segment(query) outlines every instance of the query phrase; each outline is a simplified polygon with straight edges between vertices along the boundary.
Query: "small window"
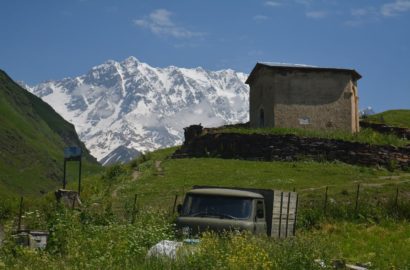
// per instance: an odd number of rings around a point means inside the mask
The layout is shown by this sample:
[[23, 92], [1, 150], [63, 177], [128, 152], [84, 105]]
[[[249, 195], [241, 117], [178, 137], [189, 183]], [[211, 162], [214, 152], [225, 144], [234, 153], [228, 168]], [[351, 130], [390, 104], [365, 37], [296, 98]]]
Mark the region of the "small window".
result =
[[309, 125], [310, 123], [310, 118], [308, 117], [302, 117], [297, 120], [299, 120], [299, 124], [302, 125]]
[[264, 205], [263, 201], [258, 200], [257, 202], [256, 209], [256, 216], [259, 220], [260, 219], [264, 218]]

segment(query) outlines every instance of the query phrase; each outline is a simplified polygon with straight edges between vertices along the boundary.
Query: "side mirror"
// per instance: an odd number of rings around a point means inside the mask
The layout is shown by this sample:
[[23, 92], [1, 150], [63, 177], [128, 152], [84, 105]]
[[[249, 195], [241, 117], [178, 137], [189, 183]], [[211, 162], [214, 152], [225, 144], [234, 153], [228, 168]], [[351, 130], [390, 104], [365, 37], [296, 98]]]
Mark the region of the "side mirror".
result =
[[180, 204], [177, 205], [177, 210], [178, 214], [181, 214], [182, 210], [182, 205]]

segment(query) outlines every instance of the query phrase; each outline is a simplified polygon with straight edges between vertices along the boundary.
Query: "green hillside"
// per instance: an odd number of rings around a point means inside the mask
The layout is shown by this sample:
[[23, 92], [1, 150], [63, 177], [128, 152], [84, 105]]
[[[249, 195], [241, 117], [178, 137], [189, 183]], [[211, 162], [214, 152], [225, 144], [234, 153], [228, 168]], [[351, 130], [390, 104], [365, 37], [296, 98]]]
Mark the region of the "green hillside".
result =
[[401, 110], [390, 110], [380, 113], [372, 115], [367, 116], [364, 120], [365, 121], [373, 123], [377, 123], [384, 124], [392, 126], [407, 128], [410, 128], [410, 110], [407, 110], [403, 109]]
[[[365, 266], [369, 269], [410, 269], [410, 259], [410, 171], [404, 170], [357, 166], [336, 162], [306, 160], [287, 162], [277, 161], [269, 162], [211, 158], [172, 159], [171, 155], [178, 147], [174, 147], [145, 154], [128, 164], [106, 167], [84, 179], [81, 197], [83, 204], [81, 208], [75, 210], [64, 208], [56, 204], [52, 194], [36, 199], [26, 199], [24, 218], [22, 222], [26, 228], [51, 230], [47, 248], [43, 251], [17, 247], [11, 233], [16, 224], [12, 217], [17, 215], [17, 206], [2, 209], [0, 203], [0, 225], [4, 216], [5, 239], [3, 247], [0, 246], [0, 267], [13, 268], [41, 269], [45, 265], [51, 269], [332, 269], [336, 261]], [[294, 190], [299, 194], [296, 237], [278, 240], [261, 236], [234, 233], [224, 235], [206, 234], [201, 237], [199, 245], [184, 244], [176, 260], [165, 258], [148, 258], [147, 253], [150, 247], [162, 240], [182, 241], [174, 234], [174, 223], [176, 214], [173, 210], [174, 203], [181, 203], [184, 193], [194, 185], [210, 185], [267, 188], [289, 191]], [[70, 182], [69, 187], [75, 188], [75, 182]]]
[[[208, 264], [211, 269], [217, 269], [219, 264], [225, 265], [230, 259], [221, 257], [213, 251], [233, 256], [242, 249], [249, 248], [270, 254], [266, 262], [278, 260], [278, 269], [316, 269], [314, 262], [318, 257], [329, 263], [334, 259], [343, 259], [349, 262], [369, 262], [379, 270], [388, 267], [409, 265], [410, 252], [401, 239], [410, 237], [409, 213], [410, 199], [410, 174], [405, 171], [389, 171], [385, 169], [355, 166], [337, 162], [317, 162], [311, 161], [289, 162], [268, 162], [218, 159], [214, 158], [174, 159], [169, 158], [176, 148], [169, 148], [150, 153], [127, 165], [118, 165], [106, 168], [105, 172], [88, 179], [84, 183], [83, 199], [89, 205], [100, 206], [86, 209], [83, 214], [91, 216], [87, 221], [96, 224], [110, 224], [99, 232], [92, 247], [102, 252], [112, 239], [118, 239], [117, 234], [123, 235], [122, 239], [126, 239], [138, 231], [138, 236], [128, 244], [125, 240], [118, 245], [130, 250], [137, 241], [140, 248], [138, 257], [115, 248], [105, 259], [114, 265], [118, 263], [127, 268], [132, 268], [132, 261], [139, 265], [144, 265], [142, 269], [189, 269], [194, 266], [198, 269], [205, 269]], [[155, 261], [143, 261], [147, 248], [162, 239], [172, 239], [172, 232], [168, 232], [172, 221], [172, 208], [177, 194], [177, 203], [182, 203], [183, 195], [193, 185], [207, 185], [253, 187], [287, 190], [295, 190], [300, 194], [298, 221], [298, 237], [287, 242], [277, 242], [262, 238], [235, 239], [226, 244], [226, 239], [212, 236], [204, 242], [202, 255], [177, 262], [156, 263]], [[237, 269], [266, 269], [257, 265], [263, 260], [251, 252], [238, 256], [238, 260], [254, 260], [255, 265]], [[124, 228], [131, 218], [135, 193], [137, 197], [137, 217], [133, 226]], [[90, 227], [84, 227], [82, 237], [72, 235], [69, 241], [86, 243], [84, 238]], [[329, 186], [327, 213], [322, 212], [326, 186]], [[357, 186], [361, 183], [358, 212], [354, 211]], [[84, 252], [80, 260], [93, 260], [94, 255]], [[399, 189], [398, 204], [397, 209], [393, 204], [398, 187]], [[157, 228], [158, 233], [151, 232], [149, 228]], [[118, 256], [122, 258], [122, 262], [115, 262]], [[283, 257], [289, 258], [288, 261], [279, 261]], [[383, 234], [384, 238], [380, 239], [377, 234]], [[164, 221], [164, 214], [170, 218]], [[94, 259], [95, 266], [99, 263]], [[281, 255], [276, 254], [280, 249]]]
[[[391, 171], [381, 168], [373, 168], [349, 165], [337, 162], [317, 162], [311, 161], [287, 162], [268, 162], [218, 159], [212, 158], [184, 159], [171, 159], [170, 156], [177, 148], [170, 148], [149, 153], [126, 165], [116, 165], [102, 169], [100, 173], [85, 178], [83, 183], [84, 189], [81, 195], [83, 206], [80, 211], [60, 208], [55, 205], [52, 195], [47, 196], [42, 202], [30, 200], [26, 201], [26, 211], [23, 224], [31, 228], [50, 228], [49, 245], [45, 251], [30, 251], [16, 247], [10, 235], [10, 229], [6, 230], [6, 244], [0, 248], [0, 263], [7, 267], [35, 269], [45, 265], [51, 269], [260, 269], [331, 269], [333, 260], [342, 260], [351, 263], [362, 263], [371, 265], [371, 269], [406, 269], [410, 264], [410, 252], [407, 245], [410, 234], [410, 196], [410, 174], [405, 171]], [[255, 187], [289, 190], [295, 189], [300, 194], [297, 237], [281, 241], [246, 234], [225, 236], [205, 235], [198, 246], [193, 246], [194, 253], [187, 245], [185, 255], [177, 260], [146, 258], [147, 251], [153, 245], [164, 239], [180, 241], [173, 233], [174, 215], [172, 209], [176, 194], [178, 203], [182, 202], [183, 194], [194, 184], [228, 186]], [[328, 207], [325, 215], [323, 209], [325, 186], [329, 187]], [[360, 182], [361, 186], [357, 214], [355, 209], [356, 188]], [[12, 228], [13, 220], [7, 220], [5, 228]], [[393, 204], [399, 187], [398, 205]], [[329, 267], [323, 268], [316, 261], [321, 261]]]
[[[77, 145], [85, 149], [84, 145], [79, 139], [72, 124], [68, 123], [47, 104], [15, 83], [5, 72], [0, 70], [0, 194], [38, 194], [46, 192], [60, 185], [63, 168], [63, 149], [67, 146]], [[99, 167], [95, 159], [86, 150], [84, 161], [84, 168], [85, 174], [89, 173]]]

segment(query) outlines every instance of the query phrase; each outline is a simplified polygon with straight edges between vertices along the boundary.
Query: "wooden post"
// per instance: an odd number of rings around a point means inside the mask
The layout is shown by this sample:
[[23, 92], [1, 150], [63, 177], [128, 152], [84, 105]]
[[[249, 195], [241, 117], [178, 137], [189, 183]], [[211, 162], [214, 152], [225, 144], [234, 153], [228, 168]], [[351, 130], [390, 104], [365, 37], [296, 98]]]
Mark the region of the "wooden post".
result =
[[[273, 212], [272, 215], [272, 222], [270, 230], [270, 232], [268, 232], [269, 237], [270, 236], [273, 236], [274, 227], [273, 220]], [[273, 191], [272, 198], [272, 212], [274, 211], [275, 205], [275, 191]]]
[[296, 234], [296, 226], [297, 216], [298, 204], [299, 194], [296, 194], [296, 198], [295, 211], [294, 223], [293, 232], [293, 236], [297, 235]]
[[19, 211], [18, 224], [18, 231], [16, 232], [20, 232], [21, 228], [21, 220], [22, 216], [23, 200], [23, 196], [21, 196], [20, 201]]
[[79, 175], [78, 190], [78, 196], [80, 196], [81, 188], [81, 176], [82, 164], [82, 160], [80, 155], [79, 162]]
[[290, 204], [291, 192], [288, 192], [288, 195], [287, 210], [286, 222], [285, 237], [289, 236], [288, 235], [288, 228], [289, 216]]
[[131, 224], [133, 224], [135, 220], [136, 208], [137, 198], [137, 194], [135, 194], [134, 199], [133, 205], [132, 214]]
[[66, 187], [66, 159], [64, 159], [64, 163], [63, 174], [63, 189], [67, 188]]
[[323, 211], [324, 209], [324, 215], [326, 215], [327, 206], [328, 194], [328, 186], [326, 186], [325, 197], [324, 202], [324, 206]]
[[396, 191], [395, 200], [395, 204], [396, 212], [398, 213], [399, 208], [398, 207], [398, 199], [399, 193], [399, 189], [397, 186]]
[[355, 204], [355, 214], [357, 217], [359, 204], [358, 202], [359, 200], [360, 186], [360, 182], [357, 187], [356, 199]]
[[281, 230], [282, 216], [283, 200], [283, 192], [281, 192], [280, 208], [279, 221], [278, 235], [279, 239], [281, 235]]
[[173, 209], [172, 213], [175, 214], [175, 209], [178, 197], [178, 196], [176, 193], [173, 205]]

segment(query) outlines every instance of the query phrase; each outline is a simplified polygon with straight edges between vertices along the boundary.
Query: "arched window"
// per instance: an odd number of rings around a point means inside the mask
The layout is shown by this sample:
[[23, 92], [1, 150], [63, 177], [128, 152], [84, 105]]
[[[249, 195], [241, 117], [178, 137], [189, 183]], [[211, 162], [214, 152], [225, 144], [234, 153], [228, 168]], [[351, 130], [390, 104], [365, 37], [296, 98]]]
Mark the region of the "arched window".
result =
[[265, 126], [264, 123], [265, 123], [264, 116], [264, 111], [262, 107], [260, 110], [260, 117], [259, 121], [260, 119], [259, 127], [263, 128]]

